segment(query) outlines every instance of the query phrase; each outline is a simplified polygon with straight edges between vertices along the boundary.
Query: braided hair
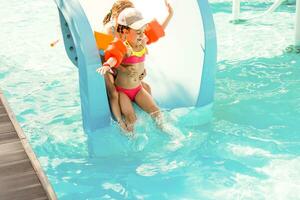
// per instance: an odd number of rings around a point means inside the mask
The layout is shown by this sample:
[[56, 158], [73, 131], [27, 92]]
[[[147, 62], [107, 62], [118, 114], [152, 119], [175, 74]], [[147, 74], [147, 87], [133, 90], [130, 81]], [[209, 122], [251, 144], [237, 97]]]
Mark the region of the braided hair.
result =
[[129, 0], [117, 0], [113, 5], [109, 13], [104, 17], [103, 21], [103, 25], [105, 25], [110, 21], [111, 21], [112, 18], [116, 17], [126, 8], [130, 8], [134, 7], [134, 4]]

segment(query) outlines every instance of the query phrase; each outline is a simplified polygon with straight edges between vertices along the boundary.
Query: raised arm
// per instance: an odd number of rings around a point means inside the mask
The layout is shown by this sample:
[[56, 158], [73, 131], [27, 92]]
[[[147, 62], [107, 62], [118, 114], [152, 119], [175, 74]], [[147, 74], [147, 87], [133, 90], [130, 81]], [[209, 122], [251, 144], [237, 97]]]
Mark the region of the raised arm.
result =
[[161, 25], [156, 19], [155, 19], [150, 22], [145, 30], [145, 32], [147, 44], [151, 44], [157, 41], [157, 40], [165, 35], [165, 30], [170, 21], [173, 16], [173, 9], [171, 5], [165, 0], [165, 4], [168, 10], [168, 15], [165, 19]]
[[173, 10], [172, 6], [170, 4], [167, 0], [165, 0], [165, 4], [167, 8], [168, 11], [168, 15], [165, 19], [162, 24], [163, 29], [165, 30], [170, 21], [173, 16], [174, 11]]

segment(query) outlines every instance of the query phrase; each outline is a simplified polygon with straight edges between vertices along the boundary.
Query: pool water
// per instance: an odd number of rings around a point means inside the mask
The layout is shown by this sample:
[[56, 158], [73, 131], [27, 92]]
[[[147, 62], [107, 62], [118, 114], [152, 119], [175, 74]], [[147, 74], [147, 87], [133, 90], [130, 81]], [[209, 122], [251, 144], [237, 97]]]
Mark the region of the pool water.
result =
[[[140, 141], [123, 140], [132, 146], [133, 151], [126, 154], [116, 154], [103, 158], [90, 158], [88, 152], [88, 142], [82, 128], [77, 70], [67, 58], [62, 42], [52, 49], [49, 44], [60, 37], [60, 33], [57, 9], [53, 1], [23, 0], [1, 1], [0, 16], [1, 29], [0, 34], [0, 85], [5, 94], [60, 200], [141, 199], [161, 200], [236, 199], [286, 199], [293, 200], [300, 199], [300, 56], [296, 54], [287, 54], [283, 50], [295, 41], [293, 34], [295, 5], [281, 5], [277, 11], [262, 18], [236, 25], [229, 23], [231, 19], [231, 3], [227, 0], [210, 0], [215, 21], [218, 41], [218, 53], [215, 100], [212, 121], [200, 126], [196, 125], [186, 126], [184, 122], [197, 123], [203, 114], [199, 111], [184, 110], [165, 113], [172, 120], [167, 124], [173, 136], [167, 136], [157, 130], [149, 119], [143, 115], [141, 124], [150, 123], [150, 128], [141, 129], [137, 136]], [[264, 11], [271, 5], [273, 1], [242, 1], [241, 6], [243, 17], [252, 17]], [[177, 119], [181, 113], [185, 114], [184, 119]], [[116, 129], [115, 134], [123, 138]]]

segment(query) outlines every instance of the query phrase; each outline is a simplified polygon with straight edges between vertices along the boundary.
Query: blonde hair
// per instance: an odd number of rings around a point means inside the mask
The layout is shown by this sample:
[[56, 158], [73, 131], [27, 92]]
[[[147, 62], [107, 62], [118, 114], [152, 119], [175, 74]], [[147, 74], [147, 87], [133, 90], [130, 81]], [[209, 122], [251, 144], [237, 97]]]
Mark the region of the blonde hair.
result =
[[113, 5], [109, 13], [104, 17], [103, 21], [103, 25], [107, 24], [112, 18], [116, 17], [126, 8], [130, 8], [134, 7], [134, 5], [131, 1], [127, 0], [117, 0]]

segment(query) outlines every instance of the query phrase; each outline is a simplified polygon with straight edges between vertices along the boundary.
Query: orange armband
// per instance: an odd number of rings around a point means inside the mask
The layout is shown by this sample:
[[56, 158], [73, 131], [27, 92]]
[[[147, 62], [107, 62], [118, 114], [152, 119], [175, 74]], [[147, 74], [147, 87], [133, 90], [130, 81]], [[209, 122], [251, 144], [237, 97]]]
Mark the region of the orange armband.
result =
[[123, 42], [119, 39], [115, 38], [110, 44], [106, 50], [104, 51], [104, 55], [105, 61], [112, 57], [116, 59], [117, 62], [114, 67], [118, 67], [121, 63], [125, 54], [127, 51], [127, 49]]
[[163, 27], [157, 22], [158, 21], [154, 19], [154, 20], [151, 21], [147, 26], [144, 33], [145, 33], [145, 34], [148, 38], [149, 39], [147, 43], [148, 44], [150, 44], [157, 41], [157, 40], [165, 35], [165, 33]]
[[103, 33], [97, 32], [95, 30], [94, 34], [96, 42], [98, 49], [99, 50], [105, 50], [113, 40], [114, 38], [114, 36]]

